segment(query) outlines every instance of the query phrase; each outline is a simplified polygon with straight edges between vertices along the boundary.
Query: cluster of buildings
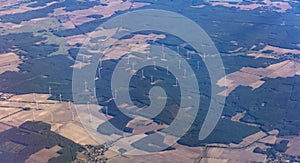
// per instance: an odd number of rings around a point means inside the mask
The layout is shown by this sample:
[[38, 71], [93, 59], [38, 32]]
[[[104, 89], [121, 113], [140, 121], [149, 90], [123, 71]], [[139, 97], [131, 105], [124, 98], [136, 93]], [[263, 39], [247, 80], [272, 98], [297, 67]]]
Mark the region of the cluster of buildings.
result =
[[82, 154], [84, 158], [80, 158], [75, 161], [76, 162], [80, 163], [81, 160], [85, 162], [100, 163], [105, 163], [107, 162], [107, 158], [104, 157], [104, 151], [105, 153], [108, 149], [109, 148], [104, 145], [96, 145], [98, 146], [91, 145], [87, 145], [86, 144], [85, 149], [87, 149], [80, 153]]
[[14, 94], [8, 93], [6, 93], [0, 92], [0, 101], [6, 101], [7, 100], [13, 96], [14, 96]]
[[275, 152], [277, 153], [272, 154], [274, 155], [268, 156], [267, 162], [270, 163], [268, 162], [273, 163], [296, 163], [300, 162], [300, 156], [293, 156], [285, 154], [280, 152]]

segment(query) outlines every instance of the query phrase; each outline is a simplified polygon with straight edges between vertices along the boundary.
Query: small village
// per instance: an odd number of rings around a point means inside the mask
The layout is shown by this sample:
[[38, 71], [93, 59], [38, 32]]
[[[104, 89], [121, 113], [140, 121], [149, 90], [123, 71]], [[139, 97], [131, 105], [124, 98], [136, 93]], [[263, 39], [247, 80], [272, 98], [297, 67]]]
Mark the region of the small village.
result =
[[0, 92], [0, 101], [5, 101], [14, 96], [14, 94], [8, 93], [6, 93]]
[[108, 159], [104, 156], [104, 154], [108, 149], [109, 148], [104, 145], [99, 145], [93, 146], [95, 145], [86, 145], [84, 146], [85, 150], [78, 154], [77, 159], [73, 162], [76, 163], [88, 162], [99, 163], [106, 163]]

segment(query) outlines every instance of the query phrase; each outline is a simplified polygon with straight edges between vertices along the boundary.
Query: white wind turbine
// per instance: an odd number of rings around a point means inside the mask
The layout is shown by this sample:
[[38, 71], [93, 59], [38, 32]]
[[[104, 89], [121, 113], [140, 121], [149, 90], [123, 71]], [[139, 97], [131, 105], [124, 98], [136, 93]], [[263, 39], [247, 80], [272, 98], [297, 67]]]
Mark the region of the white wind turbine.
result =
[[95, 86], [94, 89], [94, 97], [97, 98], [96, 94], [97, 96], [97, 94]]
[[113, 99], [115, 99], [113, 100], [117, 99], [117, 93], [118, 93], [117, 89], [114, 89]]
[[68, 104], [69, 110], [71, 110], [71, 101], [69, 99]]
[[69, 109], [71, 111], [72, 117], [72, 121], [74, 121], [74, 110], [73, 112], [71, 102], [70, 99], [68, 103]]
[[33, 102], [36, 102], [36, 94], [35, 93], [31, 94], [33, 95]]
[[54, 122], [54, 115], [53, 111], [50, 111], [51, 124], [52, 123]]
[[141, 73], [141, 78], [144, 79], [145, 78], [144, 74], [144, 70], [142, 68]]
[[157, 70], [156, 64], [155, 60], [153, 63], [154, 69], [155, 70]]
[[98, 68], [98, 77], [95, 78], [95, 80], [101, 79], [101, 73], [102, 67], [98, 67], [97, 70]]
[[191, 59], [190, 52], [191, 51], [187, 50], [187, 59]]
[[176, 76], [175, 85], [172, 86], [178, 87], [178, 78]]
[[36, 95], [37, 94], [33, 93], [33, 101], [36, 105], [36, 108], [32, 109], [33, 122], [34, 121], [36, 120], [35, 113], [35, 112], [38, 108], [38, 104], [36, 99]]
[[99, 65], [101, 69], [102, 67], [102, 58], [99, 59]]
[[72, 121], [76, 120], [75, 119], [74, 111], [72, 110], [71, 109], [72, 117]]
[[82, 55], [82, 61], [80, 62], [79, 60], [80, 68], [81, 70], [83, 66], [83, 65], [85, 62], [85, 55]]
[[127, 60], [127, 64], [130, 64], [130, 57], [128, 53]]
[[39, 104], [37, 100], [36, 103], [36, 110], [39, 110]]
[[36, 120], [35, 115], [35, 109], [32, 109], [33, 122], [34, 121]]
[[85, 88], [85, 92], [88, 92], [88, 88], [87, 84], [88, 84], [86, 80], [84, 83]]
[[50, 87], [48, 88], [49, 94], [51, 97], [52, 95], [52, 88]]
[[59, 98], [61, 104], [62, 102], [62, 94], [59, 94]]
[[167, 66], [166, 70], [166, 74], [169, 75], [169, 66]]
[[165, 49], [164, 51], [165, 48], [163, 43], [161, 46], [162, 59], [161, 57], [162, 62], [163, 61], [167, 61], [166, 56]]
[[133, 62], [132, 61], [131, 66], [133, 68], [131, 68], [134, 73], [135, 70], [135, 63]]
[[108, 117], [108, 106], [104, 106], [105, 108], [105, 116]]
[[153, 85], [154, 84], [153, 75], [151, 75], [150, 78], [151, 85]]

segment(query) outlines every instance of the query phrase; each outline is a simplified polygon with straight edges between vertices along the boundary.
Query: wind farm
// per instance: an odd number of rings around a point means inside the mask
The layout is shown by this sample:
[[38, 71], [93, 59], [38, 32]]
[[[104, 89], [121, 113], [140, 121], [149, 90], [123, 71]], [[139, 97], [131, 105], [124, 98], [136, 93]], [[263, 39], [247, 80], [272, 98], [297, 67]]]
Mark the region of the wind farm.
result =
[[[16, 0], [2, 0], [0, 6], [0, 162], [118, 162], [160, 162], [164, 163], [199, 162], [300, 162], [299, 120], [300, 82], [300, 39], [299, 2], [290, 0], [232, 1], [212, 0], [198, 1], [138, 0], [61, 0], [51, 2], [47, 0], [24, 1]], [[217, 117], [214, 121], [210, 117]], [[219, 106], [223, 106], [220, 112]]]

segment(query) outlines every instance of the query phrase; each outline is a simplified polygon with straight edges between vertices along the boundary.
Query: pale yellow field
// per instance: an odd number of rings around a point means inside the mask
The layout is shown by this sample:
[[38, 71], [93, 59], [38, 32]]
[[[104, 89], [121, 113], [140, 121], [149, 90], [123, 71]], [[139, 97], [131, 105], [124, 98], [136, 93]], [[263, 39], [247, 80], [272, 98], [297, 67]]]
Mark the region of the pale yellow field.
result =
[[275, 52], [273, 53], [281, 54], [285, 54], [289, 53], [296, 54], [300, 54], [300, 50], [294, 49], [289, 49], [277, 47], [269, 45], [267, 45], [262, 49], [259, 51], [261, 52], [269, 50]]
[[240, 120], [241, 119], [245, 116], [246, 112], [245, 110], [244, 112], [240, 113], [236, 113], [236, 115], [234, 115], [231, 119], [232, 121], [239, 122]]
[[[1, 122], [17, 127], [27, 121], [42, 121], [51, 124], [51, 130], [68, 138], [81, 145], [92, 144], [97, 145], [98, 143], [87, 133], [86, 129], [82, 126], [78, 117], [74, 106], [72, 103], [64, 102], [60, 102], [46, 99], [50, 96], [47, 94], [25, 94], [23, 95], [16, 95], [11, 98], [7, 101], [0, 101], [0, 112], [2, 117], [0, 121]], [[21, 109], [26, 107], [33, 108], [27, 112]], [[11, 127], [3, 126], [1, 129], [3, 132]]]
[[109, 160], [109, 162], [113, 163], [122, 162], [129, 162], [127, 163], [136, 162], [151, 162], [154, 160], [158, 163], [170, 163], [191, 162], [199, 156], [203, 155], [203, 151], [202, 147], [188, 147], [177, 144], [173, 145], [175, 146], [176, 150], [161, 152], [153, 154], [137, 156], [129, 156], [127, 155], [123, 156], [119, 155], [114, 157]]
[[60, 128], [57, 132], [59, 134], [74, 141], [75, 143], [82, 144], [88, 144], [97, 145], [98, 143], [92, 138], [90, 136], [86, 131], [84, 127], [78, 122], [67, 122], [66, 124], [61, 127]]
[[277, 139], [277, 137], [275, 136], [271, 136], [273, 135], [266, 137], [260, 140], [259, 142], [271, 144], [275, 144]]
[[280, 13], [283, 13], [292, 8], [292, 6], [287, 2], [274, 1], [268, 0], [264, 0], [262, 1], [266, 4], [256, 3], [256, 1], [255, 1], [251, 4], [239, 4], [241, 3], [234, 4], [227, 2], [211, 2], [209, 3], [213, 6], [221, 6], [237, 8], [241, 10], [252, 10], [263, 7], [273, 7], [275, 8], [271, 10], [273, 10]]
[[[29, 4], [32, 4], [30, 3], [25, 4], [21, 5], [17, 8], [7, 9], [9, 10], [4, 10], [0, 11], [0, 16], [6, 15], [8, 14], [12, 14], [23, 13], [29, 11], [39, 10], [40, 9], [45, 8], [53, 4], [58, 3], [59, 2], [52, 1], [54, 2], [47, 3], [45, 6], [32, 8], [33, 7], [28, 7]], [[1, 4], [4, 2], [1, 2], [0, 6], [1, 8], [5, 6], [8, 7], [6, 6], [11, 6], [15, 4], [17, 4], [20, 2], [14, 0], [10, 2], [10, 0], [7, 1], [3, 3], [5, 4]]]
[[238, 149], [234, 150], [225, 148], [209, 148], [207, 154], [207, 158], [223, 159], [232, 162], [262, 162], [266, 160], [266, 155], [254, 153], [252, 152], [253, 150], [253, 146], [252, 148], [242, 149]]
[[238, 144], [234, 144], [232, 143], [228, 145], [231, 147], [245, 147], [263, 138], [267, 136], [266, 133], [265, 133], [261, 131], [258, 132], [243, 139], [243, 141]]
[[0, 123], [0, 132], [2, 132], [8, 130], [12, 128], [12, 126], [10, 126], [4, 123]]
[[265, 68], [256, 68], [244, 67], [238, 71], [229, 74], [219, 80], [218, 79], [217, 85], [226, 87], [228, 88], [224, 91], [219, 93], [219, 95], [226, 96], [228, 96], [233, 90], [239, 86], [249, 86], [254, 90], [258, 88], [265, 83], [260, 79], [267, 78], [276, 78], [281, 77], [283, 78], [292, 77], [300, 74], [300, 63], [293, 61], [287, 60], [274, 64], [273, 64]]
[[275, 56], [270, 54], [255, 53], [249, 53], [251, 54], [247, 54], [247, 56], [251, 56], [255, 58], [255, 59], [260, 58], [268, 58], [273, 59], [277, 59], [279, 58]]
[[[81, 124], [75, 113], [74, 119], [71, 112], [75, 110], [75, 105], [63, 102], [48, 100], [49, 95], [45, 94], [26, 94], [24, 95], [17, 95], [6, 101], [1, 101], [0, 104], [2, 106], [14, 107], [31, 107], [35, 109], [29, 111], [22, 111], [18, 108], [15, 111], [19, 111], [11, 116], [11, 121], [8, 121], [8, 117], [4, 117], [0, 122], [7, 123], [17, 127], [28, 120], [32, 121], [33, 120], [46, 122], [51, 124], [51, 130], [78, 143], [83, 145], [88, 144], [92, 144], [96, 145], [100, 143], [96, 141], [92, 138], [97, 138], [106, 139], [105, 137], [100, 137], [94, 132], [87, 133], [86, 129]], [[265, 135], [265, 133], [259, 132], [244, 139], [242, 143], [234, 145], [231, 144], [227, 149], [221, 148], [223, 145], [213, 144], [220, 147], [207, 147], [207, 152], [205, 152], [204, 147], [190, 147], [177, 144], [173, 145], [177, 150], [165, 151], [154, 154], [140, 156], [120, 155], [110, 150], [104, 154], [109, 159], [109, 162], [147, 162], [154, 159], [158, 162], [177, 162], [208, 161], [214, 161], [229, 162], [242, 160], [255, 161], [264, 161], [265, 155], [256, 154], [252, 152], [255, 147], [259, 146], [263, 148], [264, 144], [258, 144], [255, 142], [260, 140], [267, 141], [262, 139]], [[86, 112], [81, 112], [81, 117], [87, 118], [82, 120], [90, 120], [94, 122], [89, 124], [85, 127], [95, 130], [98, 126], [98, 124], [103, 123], [103, 119], [97, 116], [98, 114], [99, 106], [90, 105], [90, 113]], [[56, 157], [53, 155], [54, 150], [42, 150], [36, 153], [27, 160], [30, 161], [40, 160], [42, 157], [46, 159], [52, 157]], [[113, 146], [109, 149], [114, 149], [115, 145], [127, 146], [144, 135], [138, 135], [136, 136], [124, 137], [113, 144]], [[146, 125], [150, 122], [141, 123], [141, 121], [133, 121], [128, 125], [137, 127], [141, 125]], [[242, 147], [250, 144], [250, 146], [245, 149], [230, 149], [233, 147]], [[109, 139], [116, 139], [121, 138], [116, 135], [113, 135], [106, 138]], [[10, 128], [9, 126], [3, 125], [2, 130], [6, 130]], [[76, 107], [89, 107], [86, 105], [76, 105]], [[149, 129], [156, 129], [156, 127], [149, 125]], [[38, 102], [38, 110], [35, 110], [37, 107], [35, 100]], [[0, 110], [6, 110], [8, 109], [0, 108]], [[36, 115], [34, 119], [33, 113]], [[51, 117], [51, 113], [53, 114], [53, 118]]]
[[7, 71], [13, 71], [18, 72], [19, 70], [18, 66], [22, 63], [22, 62], [20, 58], [17, 54], [11, 52], [11, 53], [0, 54], [0, 74], [1, 74]]
[[[101, 37], [109, 38], [111, 40], [107, 42], [115, 42], [113, 46], [109, 48], [102, 52], [105, 55], [102, 57], [102, 61], [114, 59], [118, 59], [127, 54], [130, 56], [128, 57], [140, 59], [130, 53], [134, 52], [137, 52], [142, 54], [146, 54], [149, 50], [149, 48], [150, 44], [146, 42], [149, 41], [156, 41], [156, 40], [165, 38], [167, 36], [163, 35], [151, 34], [147, 35], [137, 34], [132, 37], [133, 38], [118, 40], [120, 41], [110, 38], [110, 37], [116, 33], [118, 29], [99, 29], [99, 31], [97, 31], [87, 34], [92, 36], [92, 38]], [[74, 44], [79, 43], [84, 40], [87, 45], [83, 48], [87, 48], [90, 46], [98, 46], [91, 43], [90, 44], [89, 39], [92, 39], [84, 35], [79, 35], [75, 36], [71, 36], [66, 38], [67, 39], [69, 44]], [[85, 57], [85, 62], [80, 61], [76, 61], [74, 65], [71, 66], [74, 68], [81, 68], [90, 64], [92, 62], [88, 59], [91, 58], [91, 55], [86, 54], [79, 54], [78, 57]], [[98, 53], [101, 51], [93, 50], [93, 51], [88, 49], [89, 52], [94, 53]], [[122, 29], [120, 30], [124, 30], [126, 29]]]
[[64, 8], [60, 8], [55, 10], [54, 12], [54, 16], [67, 15], [69, 15], [69, 19], [64, 21], [62, 24], [65, 28], [70, 29], [75, 28], [75, 25], [80, 25], [87, 22], [94, 20], [94, 18], [88, 18], [89, 15], [100, 15], [104, 16], [101, 18], [107, 18], [112, 16], [117, 11], [124, 11], [130, 8], [139, 8], [149, 4], [148, 3], [144, 3], [136, 2], [132, 3], [128, 1], [124, 2], [121, 0], [104, 0], [101, 2], [107, 5], [105, 6], [100, 5], [87, 9], [81, 10], [77, 10], [70, 12], [65, 11]]

